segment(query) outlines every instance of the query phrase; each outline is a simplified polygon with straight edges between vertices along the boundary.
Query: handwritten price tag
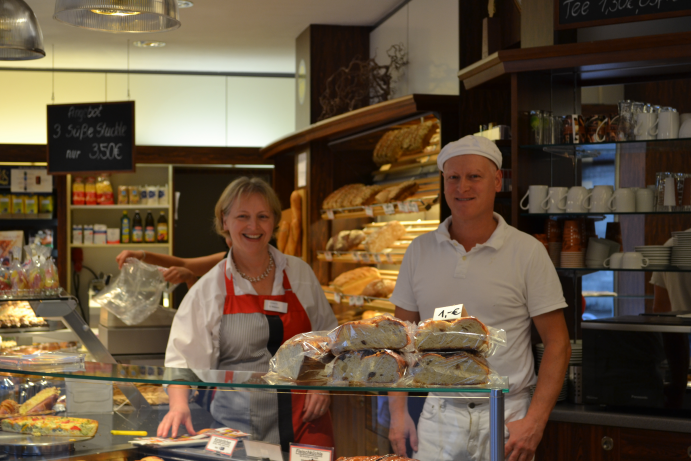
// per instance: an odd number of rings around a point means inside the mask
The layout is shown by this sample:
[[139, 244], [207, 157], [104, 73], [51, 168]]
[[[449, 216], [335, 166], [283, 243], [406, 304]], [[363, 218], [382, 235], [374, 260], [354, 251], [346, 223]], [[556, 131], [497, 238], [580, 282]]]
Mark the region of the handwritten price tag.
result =
[[357, 306], [362, 306], [364, 303], [364, 297], [359, 295], [357, 296], [353, 296], [350, 298], [354, 300], [354, 305]]
[[387, 203], [383, 205], [383, 207], [385, 214], [390, 215], [395, 214], [395, 209], [394, 204], [388, 203]]
[[363, 263], [370, 263], [370, 259], [369, 254], [365, 253], [361, 253], [361, 257], [360, 258]]
[[378, 254], [374, 254], [373, 257], [376, 263], [380, 264], [381, 262], [382, 264], [381, 256]]
[[398, 203], [398, 207], [401, 212], [405, 213], [409, 213], [410, 211], [408, 204], [405, 202], [399, 201]]
[[333, 261], [333, 257], [331, 252], [327, 251], [324, 254], [326, 261]]
[[206, 446], [205, 450], [206, 450], [220, 454], [231, 456], [239, 440], [233, 438], [214, 435], [212, 435], [209, 441]]
[[434, 312], [433, 319], [436, 320], [442, 320], [457, 319], [463, 317], [463, 303], [458, 305], [436, 308]]
[[359, 262], [360, 261], [360, 257], [358, 253], [356, 252], [351, 252], [353, 259], [355, 262]]
[[365, 211], [366, 215], [370, 217], [374, 217], [374, 212], [371, 206], [365, 206]]
[[342, 295], [339, 293], [335, 293], [334, 295], [334, 299], [336, 303], [340, 304], [342, 299]]
[[335, 218], [333, 210], [326, 210], [328, 220], [334, 220]]
[[408, 206], [410, 212], [417, 213], [419, 212], [418, 204], [415, 202], [409, 202]]

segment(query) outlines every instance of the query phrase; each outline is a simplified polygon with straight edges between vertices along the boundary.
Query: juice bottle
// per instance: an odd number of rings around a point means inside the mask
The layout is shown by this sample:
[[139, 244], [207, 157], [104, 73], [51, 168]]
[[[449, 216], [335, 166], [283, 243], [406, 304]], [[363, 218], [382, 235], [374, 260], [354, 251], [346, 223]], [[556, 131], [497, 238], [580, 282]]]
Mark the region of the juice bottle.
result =
[[147, 213], [145, 222], [144, 237], [144, 241], [147, 243], [156, 243], [156, 231], [155, 226], [154, 219], [150, 210]]
[[167, 219], [163, 211], [161, 211], [157, 224], [157, 243], [168, 243], [168, 224]]
[[85, 187], [85, 201], [86, 205], [97, 205], [97, 195], [95, 177], [88, 177]]
[[81, 177], [75, 177], [72, 186], [72, 205], [85, 205], [85, 186]]
[[128, 216], [127, 211], [123, 211], [123, 215], [121, 218], [121, 224], [120, 233], [121, 243], [125, 244], [130, 243], [131, 239], [131, 234], [130, 219]]
[[135, 214], [132, 221], [132, 243], [143, 243], [143, 233], [142, 220], [138, 210], [135, 210]]

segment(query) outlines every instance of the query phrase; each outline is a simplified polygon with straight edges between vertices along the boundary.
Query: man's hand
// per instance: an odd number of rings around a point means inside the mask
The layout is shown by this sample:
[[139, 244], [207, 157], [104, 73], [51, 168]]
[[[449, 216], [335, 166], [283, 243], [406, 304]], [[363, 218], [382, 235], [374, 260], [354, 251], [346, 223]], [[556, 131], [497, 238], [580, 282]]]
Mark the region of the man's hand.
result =
[[390, 422], [389, 437], [394, 453], [399, 456], [406, 457], [406, 439], [410, 438], [410, 444], [414, 452], [418, 450], [418, 438], [414, 422], [406, 410], [404, 417], [402, 418], [396, 418], [392, 417]]
[[306, 393], [305, 404], [303, 410], [303, 422], [310, 422], [326, 414], [330, 406], [330, 395], [321, 391], [311, 390]]
[[544, 427], [540, 427], [537, 423], [530, 421], [526, 418], [506, 423], [509, 433], [509, 438], [505, 446], [505, 459], [508, 461], [531, 461], [540, 442], [544, 431]]

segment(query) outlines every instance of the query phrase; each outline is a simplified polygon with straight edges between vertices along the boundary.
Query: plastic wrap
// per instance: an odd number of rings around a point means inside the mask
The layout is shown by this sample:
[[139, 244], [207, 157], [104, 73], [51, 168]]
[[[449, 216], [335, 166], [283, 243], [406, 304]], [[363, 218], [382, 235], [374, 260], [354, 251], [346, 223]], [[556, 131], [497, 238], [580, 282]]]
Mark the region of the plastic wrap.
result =
[[409, 322], [405, 322], [388, 315], [383, 315], [371, 319], [346, 322], [333, 330], [328, 334], [331, 341], [331, 350], [334, 355], [339, 355], [344, 352], [371, 349], [412, 350], [412, 343], [411, 338], [416, 326]]
[[414, 354], [408, 357], [410, 364], [404, 378], [400, 381], [399, 385], [409, 387], [441, 387], [484, 386], [502, 382], [501, 378], [493, 371], [484, 357], [469, 352], [458, 351], [454, 352], [431, 352]]
[[390, 387], [394, 386], [404, 377], [407, 365], [406, 361], [402, 355], [392, 350], [380, 349], [382, 350], [363, 350], [346, 352], [338, 356], [327, 367], [327, 371], [330, 385], [341, 386], [357, 385], [366, 386], [383, 386]]
[[463, 317], [452, 320], [427, 320], [420, 323], [414, 333], [414, 343], [416, 351], [456, 351], [463, 350], [476, 352], [485, 357], [489, 357], [494, 354], [498, 347], [506, 347], [506, 334], [504, 330], [488, 327], [474, 317]]
[[119, 275], [108, 285], [95, 296], [92, 300], [101, 307], [106, 309], [115, 315], [128, 325], [135, 325], [140, 323], [148, 317], [158, 308], [162, 294], [167, 289], [167, 284], [157, 266], [146, 264], [134, 258], [128, 258], [123, 266]]
[[27, 260], [21, 265], [17, 259], [8, 267], [0, 268], [0, 295], [6, 298], [19, 297], [31, 297], [38, 296], [45, 297], [58, 295], [60, 290], [56, 266], [50, 254], [52, 249], [38, 244], [24, 246]]
[[77, 353], [70, 353], [46, 351], [40, 351], [35, 353], [26, 355], [16, 354], [11, 352], [0, 355], [0, 366], [26, 371], [58, 372], [69, 371], [81, 371], [85, 370], [85, 354]]
[[325, 366], [333, 360], [333, 355], [330, 353], [328, 331], [316, 331], [299, 334], [283, 343], [269, 363], [269, 373], [263, 378], [271, 384], [277, 384], [282, 382], [311, 383], [326, 382]]

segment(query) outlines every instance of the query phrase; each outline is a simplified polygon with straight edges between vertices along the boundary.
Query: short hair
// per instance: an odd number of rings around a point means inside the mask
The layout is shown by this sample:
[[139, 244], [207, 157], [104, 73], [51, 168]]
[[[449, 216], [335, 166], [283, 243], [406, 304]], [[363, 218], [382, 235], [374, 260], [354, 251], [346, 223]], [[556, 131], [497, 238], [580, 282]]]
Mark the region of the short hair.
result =
[[229, 232], [223, 229], [223, 221], [237, 199], [254, 194], [258, 194], [265, 198], [274, 216], [274, 232], [277, 230], [282, 214], [280, 202], [275, 192], [272, 187], [260, 178], [255, 178], [241, 177], [231, 182], [222, 193], [215, 206], [214, 226], [217, 233], [221, 236], [225, 238], [230, 236]]

